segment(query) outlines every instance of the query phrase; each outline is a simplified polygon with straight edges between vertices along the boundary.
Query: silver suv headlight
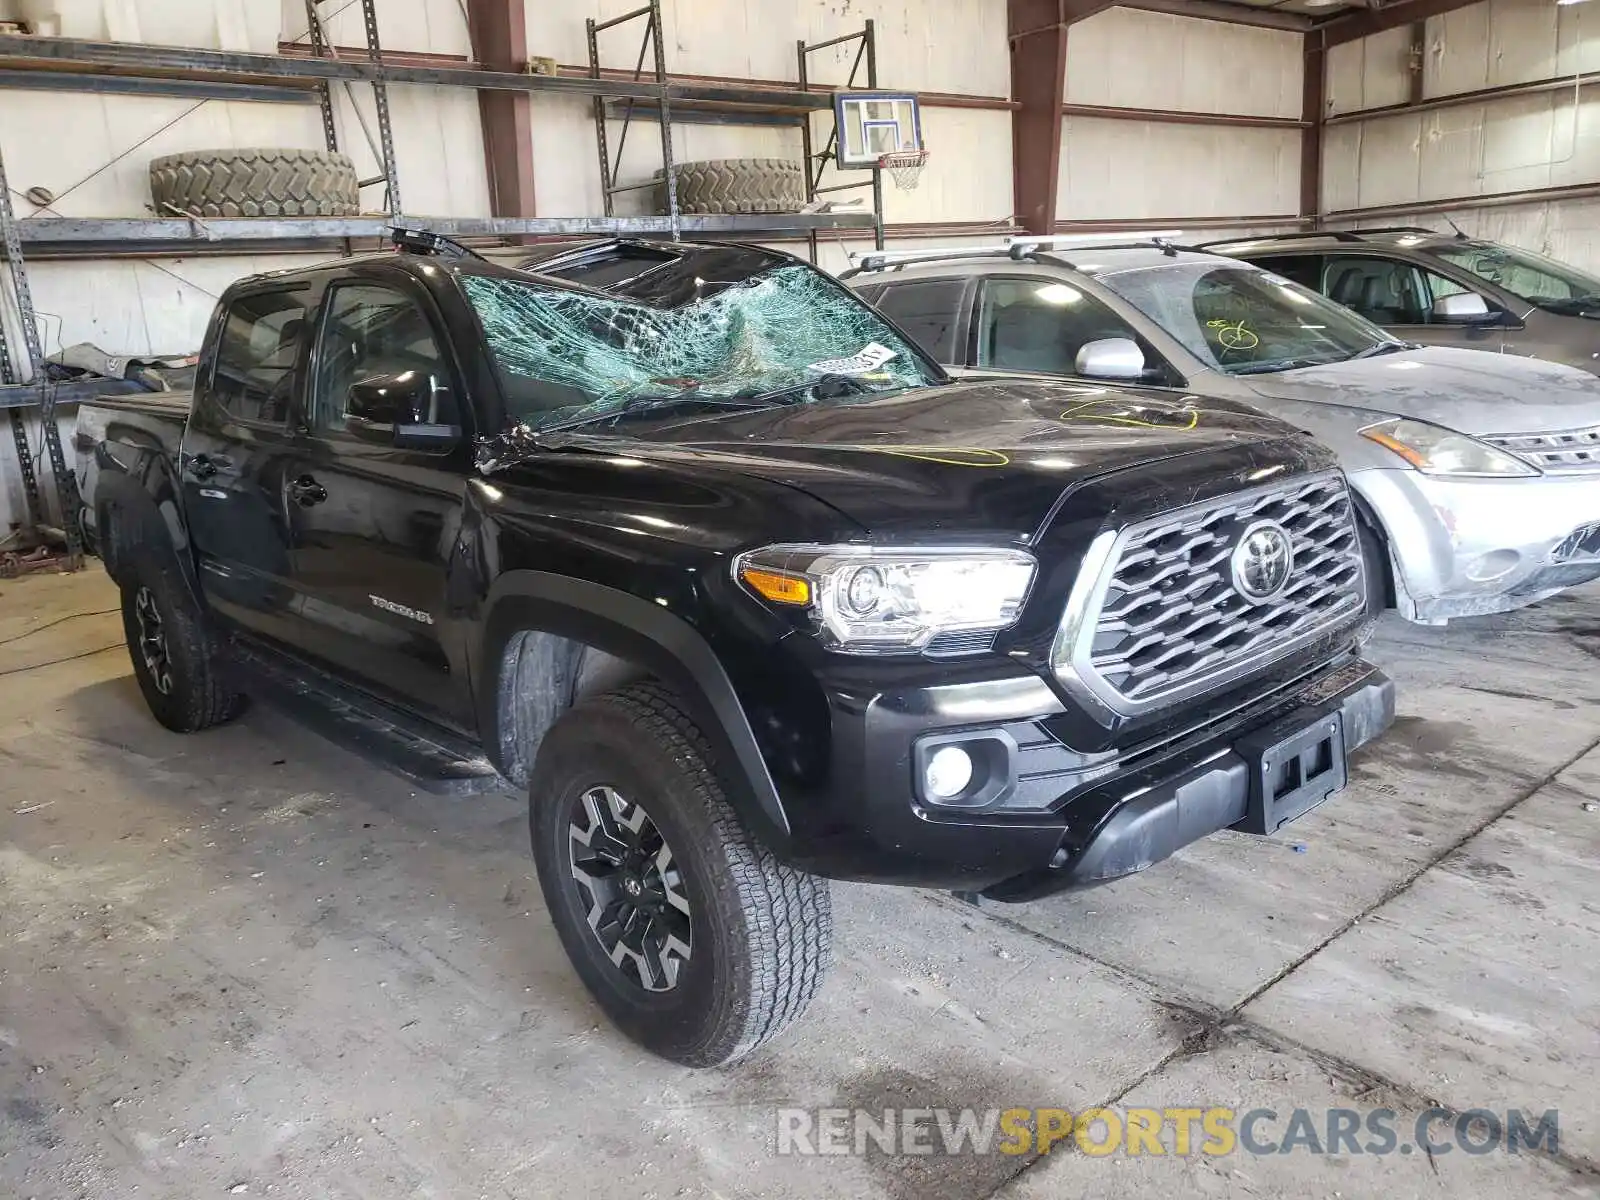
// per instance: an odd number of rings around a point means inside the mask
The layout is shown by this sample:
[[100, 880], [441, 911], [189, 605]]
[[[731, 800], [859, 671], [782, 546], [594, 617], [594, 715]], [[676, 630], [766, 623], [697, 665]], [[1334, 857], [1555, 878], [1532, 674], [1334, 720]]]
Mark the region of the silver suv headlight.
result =
[[782, 544], [747, 552], [735, 559], [734, 577], [747, 589], [774, 605], [808, 609], [826, 643], [846, 653], [883, 653], [922, 649], [936, 636], [947, 633], [997, 632], [1016, 622], [1037, 568], [1032, 554], [1016, 549], [973, 547], [924, 547], [884, 548], [855, 545]]
[[1519, 457], [1466, 435], [1424, 422], [1407, 419], [1391, 419], [1359, 430], [1362, 436], [1383, 446], [1426, 474], [1483, 477], [1518, 477], [1535, 476], [1542, 473]]

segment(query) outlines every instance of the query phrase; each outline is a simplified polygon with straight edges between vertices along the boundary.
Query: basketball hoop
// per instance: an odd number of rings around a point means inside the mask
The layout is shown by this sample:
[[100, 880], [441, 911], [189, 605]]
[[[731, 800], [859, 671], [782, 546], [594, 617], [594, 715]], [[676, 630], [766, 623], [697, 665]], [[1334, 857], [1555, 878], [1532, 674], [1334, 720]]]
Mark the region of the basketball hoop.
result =
[[917, 150], [892, 152], [881, 155], [877, 160], [877, 167], [881, 170], [888, 170], [897, 189], [905, 191], [915, 190], [917, 186], [923, 169], [929, 157], [929, 152], [923, 148]]

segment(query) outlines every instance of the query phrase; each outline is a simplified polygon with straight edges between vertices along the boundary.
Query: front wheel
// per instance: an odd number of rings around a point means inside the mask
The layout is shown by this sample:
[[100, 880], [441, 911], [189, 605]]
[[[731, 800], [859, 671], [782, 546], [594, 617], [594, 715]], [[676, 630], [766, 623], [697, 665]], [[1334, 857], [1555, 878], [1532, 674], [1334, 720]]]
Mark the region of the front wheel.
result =
[[244, 697], [228, 686], [220, 671], [214, 638], [209, 634], [203, 614], [173, 571], [140, 555], [125, 565], [120, 597], [125, 636], [137, 683], [153, 715], [165, 728], [182, 733], [194, 732], [231, 720], [244, 708]]
[[827, 882], [783, 865], [747, 831], [727, 802], [704, 738], [670, 691], [645, 682], [592, 699], [570, 710], [551, 728], [540, 746], [530, 788], [530, 825], [540, 885], [560, 938], [586, 988], [623, 1032], [656, 1054], [694, 1068], [726, 1065], [746, 1056], [797, 1020], [815, 994], [831, 958], [832, 915]]

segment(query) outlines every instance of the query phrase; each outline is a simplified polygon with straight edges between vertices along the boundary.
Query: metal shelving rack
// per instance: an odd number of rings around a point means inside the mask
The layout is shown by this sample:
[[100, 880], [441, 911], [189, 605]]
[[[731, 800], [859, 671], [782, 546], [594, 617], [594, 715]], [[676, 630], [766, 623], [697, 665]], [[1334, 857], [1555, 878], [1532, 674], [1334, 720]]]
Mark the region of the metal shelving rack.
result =
[[[834, 158], [838, 135], [837, 128], [830, 135], [822, 151], [814, 153], [810, 119], [803, 124], [803, 153], [805, 165], [807, 202], [813, 201], [821, 194], [854, 190], [870, 186], [873, 194], [875, 249], [885, 249], [883, 210], [882, 169], [872, 170], [870, 181], [820, 187], [820, 182], [828, 161]], [[810, 44], [801, 39], [797, 44], [798, 76], [802, 92], [810, 89], [810, 56], [818, 50], [859, 42], [844, 91], [856, 90], [859, 73], [865, 68], [867, 90], [874, 91], [878, 88], [875, 22], [868, 18], [861, 32]], [[817, 263], [817, 233], [811, 230], [807, 236], [811, 262]]]
[[[0, 86], [319, 104], [326, 147], [338, 150], [332, 87], [365, 83], [373, 88], [382, 174], [362, 184], [385, 184], [385, 216], [259, 219], [15, 217], [0, 163], [0, 233], [27, 357], [19, 363], [0, 323], [0, 409], [7, 410], [18, 452], [32, 533], [65, 543], [71, 559], [80, 555], [75, 478], [67, 471], [55, 417], [58, 404], [135, 389], [124, 381], [48, 382], [22, 254], [55, 257], [147, 256], [345, 247], [354, 239], [383, 239], [402, 211], [387, 94], [387, 85], [410, 83], [593, 98], [606, 211], [604, 218], [411, 218], [442, 234], [471, 238], [608, 235], [806, 236], [815, 260], [818, 230], [873, 230], [882, 247], [881, 202], [876, 212], [684, 216], [678, 209], [672, 166], [672, 120], [728, 120], [731, 113], [764, 114], [775, 122], [803, 125], [809, 196], [815, 197], [808, 116], [833, 106], [829, 93], [808, 90], [804, 73], [806, 54], [831, 43], [801, 48], [801, 89], [673, 82], [666, 70], [660, 0], [604, 23], [589, 22], [590, 63], [587, 78], [385, 62], [378, 37], [375, 0], [361, 0], [366, 44], [361, 57], [338, 56], [316, 0], [306, 0], [309, 55], [262, 54], [23, 35], [0, 35]], [[618, 185], [615, 166], [637, 108], [660, 121], [668, 212], [662, 216], [617, 217], [612, 197], [642, 185]], [[606, 72], [599, 62], [598, 33], [641, 17], [647, 21], [638, 59], [632, 72]], [[65, 528], [49, 528], [25, 428], [27, 410], [37, 410]], [[623, 102], [623, 130], [612, 156], [606, 101]], [[870, 83], [876, 80], [870, 21], [862, 37]], [[645, 71], [646, 52], [653, 46], [653, 71]]]

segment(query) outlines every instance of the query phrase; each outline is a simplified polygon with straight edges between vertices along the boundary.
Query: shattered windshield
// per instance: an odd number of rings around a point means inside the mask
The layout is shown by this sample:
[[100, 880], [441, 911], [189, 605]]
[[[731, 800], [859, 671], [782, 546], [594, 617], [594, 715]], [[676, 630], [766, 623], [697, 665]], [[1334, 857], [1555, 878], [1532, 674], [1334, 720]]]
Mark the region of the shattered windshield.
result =
[[1403, 345], [1363, 318], [1276, 274], [1219, 260], [1186, 262], [1108, 273], [1100, 281], [1134, 305], [1209, 366], [1234, 375], [1268, 373], [1337, 362], [1383, 352]]
[[651, 408], [700, 403], [731, 408], [756, 403], [800, 402], [829, 395], [892, 391], [942, 382], [935, 372], [870, 308], [813, 268], [778, 258], [778, 265], [727, 285], [692, 278], [689, 295], [669, 307], [494, 275], [462, 275], [460, 282], [481, 323], [506, 394], [509, 418], [536, 429]]

